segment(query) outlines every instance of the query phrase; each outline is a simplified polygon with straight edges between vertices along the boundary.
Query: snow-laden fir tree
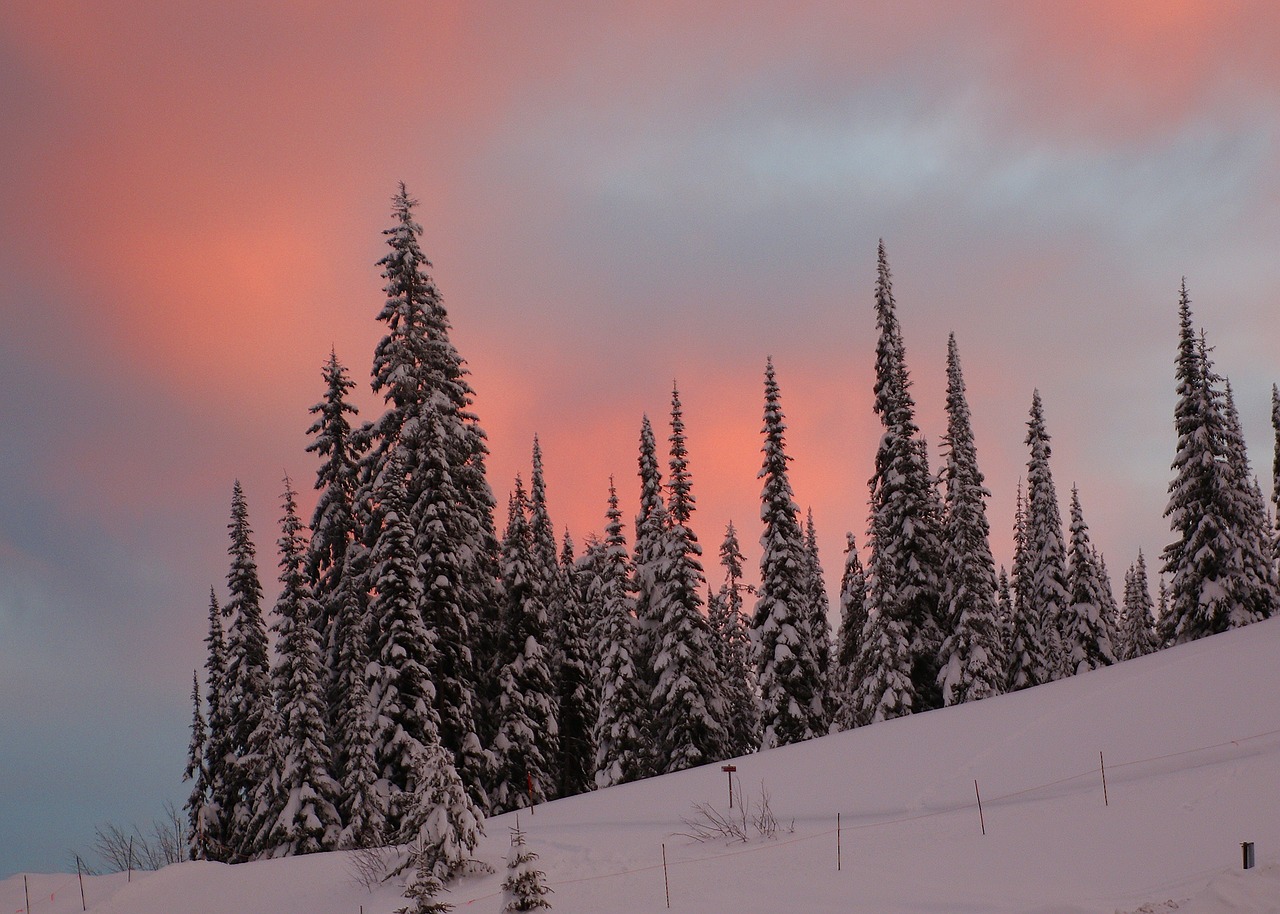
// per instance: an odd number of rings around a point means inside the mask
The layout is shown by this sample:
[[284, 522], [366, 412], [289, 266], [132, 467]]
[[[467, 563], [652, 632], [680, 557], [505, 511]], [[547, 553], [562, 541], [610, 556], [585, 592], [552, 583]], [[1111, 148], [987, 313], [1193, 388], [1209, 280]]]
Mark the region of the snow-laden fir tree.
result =
[[572, 539], [567, 529], [563, 535], [560, 562], [561, 610], [555, 635], [558, 664], [557, 679], [559, 690], [558, 720], [560, 743], [558, 796], [572, 796], [594, 788], [595, 752], [593, 731], [598, 717], [598, 700], [592, 677], [593, 657], [597, 645], [591, 638], [591, 628], [587, 607], [579, 591]]
[[[1277, 579], [1273, 527], [1261, 489], [1250, 467], [1246, 446], [1230, 382], [1223, 377], [1222, 405], [1224, 437], [1223, 444], [1228, 472], [1231, 515], [1239, 532], [1241, 572], [1233, 598], [1260, 619], [1270, 617], [1280, 606], [1280, 583]], [[1205, 355], [1205, 361], [1211, 384], [1217, 380]], [[1202, 334], [1201, 347], [1205, 347]]]
[[1098, 557], [1092, 546], [1082, 510], [1077, 487], [1073, 485], [1070, 510], [1070, 549], [1067, 567], [1067, 586], [1069, 601], [1062, 616], [1061, 635], [1067, 676], [1116, 663], [1108, 618], [1113, 599]]
[[655, 577], [659, 584], [651, 609], [657, 621], [655, 654], [653, 658], [654, 686], [651, 700], [655, 732], [665, 772], [678, 771], [723, 758], [727, 750], [726, 704], [720, 688], [721, 674], [717, 668], [711, 630], [702, 609], [702, 594], [707, 584], [700, 559], [701, 548], [689, 524], [696, 504], [691, 489], [682, 407], [678, 392], [673, 386], [665, 548]]
[[497, 716], [498, 730], [493, 746], [495, 757], [495, 782], [489, 796], [494, 814], [542, 803], [553, 795], [559, 781], [556, 766], [559, 753], [556, 688], [552, 678], [549, 644], [551, 629], [542, 585], [531, 563], [532, 542], [528, 514], [528, 500], [521, 480], [518, 476], [509, 502], [508, 521], [503, 544], [502, 571], [506, 600], [502, 646], [503, 663], [499, 671]]
[[340, 700], [335, 674], [339, 668], [338, 657], [339, 646], [346, 637], [343, 627], [356, 622], [343, 615], [345, 596], [342, 585], [347, 551], [356, 538], [357, 528], [354, 513], [354, 501], [359, 479], [359, 454], [351, 423], [358, 410], [345, 400], [356, 384], [347, 377], [346, 370], [332, 350], [323, 371], [326, 390], [322, 400], [309, 409], [316, 418], [306, 433], [313, 438], [306, 451], [318, 454], [322, 462], [317, 471], [315, 486], [318, 496], [311, 523], [311, 533], [304, 566], [319, 610], [315, 624], [319, 635], [326, 700], [326, 724], [331, 731], [336, 727]]
[[1120, 626], [1120, 635], [1117, 646], [1117, 659], [1126, 660], [1152, 653], [1157, 649], [1153, 613], [1153, 607], [1144, 555], [1139, 551], [1136, 563], [1130, 567], [1125, 577], [1124, 603]]
[[1272, 393], [1272, 407], [1271, 418], [1275, 438], [1273, 462], [1273, 483], [1272, 498], [1275, 527], [1275, 548], [1277, 560], [1280, 563], [1280, 388], [1273, 384]]
[[1050, 437], [1045, 427], [1042, 401], [1037, 389], [1033, 394], [1026, 440], [1030, 453], [1028, 465], [1025, 527], [1026, 571], [1025, 603], [1018, 611], [1028, 617], [1024, 625], [1033, 632], [1039, 649], [1038, 665], [1026, 670], [1027, 685], [1039, 685], [1074, 673], [1078, 659], [1067, 654], [1063, 645], [1063, 630], [1071, 600], [1066, 571], [1066, 554], [1060, 510], [1049, 464], [1051, 454]]
[[528, 849], [524, 833], [520, 828], [518, 818], [516, 826], [511, 829], [511, 844], [506, 865], [507, 873], [503, 881], [500, 912], [521, 912], [552, 908], [546, 896], [552, 892], [546, 882], [546, 875], [534, 865], [539, 856]]
[[207, 724], [203, 713], [198, 671], [193, 671], [193, 687], [192, 691], [193, 713], [187, 763], [183, 773], [183, 781], [192, 781], [192, 788], [184, 807], [187, 816], [188, 828], [187, 856], [192, 860], [207, 859], [207, 849], [204, 828], [204, 812], [209, 802], [210, 793], [207, 767], [205, 763], [205, 751], [208, 738]]
[[230, 815], [235, 806], [232, 745], [232, 722], [224, 696], [226, 687], [226, 650], [222, 610], [211, 586], [208, 613], [208, 633], [206, 637], [206, 678], [207, 736], [203, 742], [202, 781], [197, 779], [187, 805], [191, 829], [189, 837], [191, 858], [223, 862], [231, 861]]
[[269, 792], [264, 784], [258, 802], [262, 817], [257, 842], [262, 855], [274, 857], [319, 852], [336, 848], [341, 825], [337, 805], [339, 787], [331, 772], [329, 744], [324, 719], [325, 708], [323, 673], [316, 618], [321, 614], [303, 566], [307, 544], [290, 480], [285, 476], [280, 538], [278, 542], [281, 591], [275, 604], [276, 660], [271, 674], [279, 725], [275, 749], [279, 770], [279, 781]]
[[387, 837], [399, 834], [401, 820], [413, 797], [410, 791], [416, 754], [424, 744], [439, 740], [439, 719], [435, 707], [435, 688], [430, 674], [437, 635], [426, 627], [421, 613], [424, 592], [406, 501], [405, 470], [398, 453], [394, 453], [374, 492], [381, 527], [369, 560], [370, 616], [373, 621], [373, 652], [368, 667], [369, 699], [373, 712], [374, 751], [380, 778], [387, 782]]
[[440, 742], [448, 752], [471, 798], [481, 810], [488, 807], [486, 786], [491, 777], [492, 760], [481, 744], [476, 721], [478, 702], [469, 617], [462, 585], [466, 578], [469, 524], [447, 455], [448, 421], [434, 400], [427, 405], [417, 433], [423, 438], [419, 468], [421, 494], [413, 508], [411, 527], [417, 532], [413, 543], [422, 589], [420, 612], [424, 628], [432, 635], [431, 649], [426, 657], [426, 673], [434, 688], [434, 708]]
[[658, 618], [655, 608], [659, 598], [660, 583], [657, 576], [665, 554], [667, 515], [655, 438], [649, 418], [646, 414], [642, 419], [639, 450], [640, 509], [635, 521], [633, 580], [635, 597], [636, 635], [633, 659], [642, 678], [646, 693], [651, 692], [656, 679], [653, 664], [657, 649]]
[[953, 705], [988, 697], [1004, 692], [1006, 662], [1000, 629], [995, 568], [989, 542], [990, 529], [986, 514], [986, 499], [990, 496], [978, 465], [970, 415], [954, 333], [948, 339], [947, 370], [947, 405], [946, 464], [942, 472], [945, 489], [943, 532], [943, 582], [942, 611], [947, 633], [941, 649], [939, 683], [945, 705]]
[[999, 571], [997, 588], [999, 629], [1001, 638], [1002, 654], [1005, 658], [1005, 682], [1007, 688], [1008, 678], [1008, 668], [1012, 639], [1012, 630], [1014, 615], [1014, 606], [1013, 593], [1008, 574], [1002, 565]]
[[410, 802], [401, 821], [397, 842], [410, 845], [410, 864], [415, 869], [408, 888], [420, 885], [425, 891], [432, 877], [445, 883], [462, 872], [472, 860], [472, 853], [483, 832], [483, 814], [471, 799], [454, 766], [452, 754], [437, 742], [429, 741], [415, 749]]
[[1180, 643], [1256, 621], [1268, 614], [1275, 592], [1259, 579], [1251, 559], [1258, 548], [1245, 520], [1248, 497], [1240, 487], [1247, 472], [1233, 442], [1234, 432], [1225, 413], [1225, 397], [1215, 386], [1217, 378], [1209, 363], [1207, 346], [1195, 336], [1185, 279], [1179, 299], [1179, 344], [1176, 362], [1177, 396], [1174, 418], [1178, 440], [1166, 512], [1176, 539], [1163, 550], [1164, 569], [1171, 577], [1170, 606], [1160, 621], [1163, 642]]
[[[1030, 553], [1028, 537], [1027, 500], [1020, 480], [1017, 491], [1014, 527], [1014, 557], [1006, 653], [1006, 691], [1014, 691], [1049, 682], [1050, 656], [1047, 652], [1051, 646], [1042, 640], [1043, 618], [1032, 598], [1032, 557]], [[1060, 639], [1051, 639], [1050, 643], [1056, 645]]]
[[830, 605], [826, 590], [825, 576], [822, 569], [812, 508], [807, 511], [804, 533], [806, 604], [808, 608], [808, 622], [810, 647], [818, 673], [819, 693], [817, 697], [822, 709], [821, 718], [825, 728], [829, 728], [831, 710], [829, 696], [829, 684], [832, 634], [829, 617]]
[[875, 307], [879, 336], [876, 352], [876, 378], [873, 407], [884, 428], [877, 450], [870, 487], [869, 562], [869, 625], [863, 642], [858, 717], [872, 723], [939, 706], [938, 657], [942, 636], [938, 620], [941, 595], [941, 510], [915, 420], [901, 329], [897, 317], [884, 243], [879, 246]]
[[[431, 459], [444, 463], [456, 495], [456, 556], [461, 563], [456, 588], [471, 635], [470, 641], [483, 655], [473, 659], [473, 669], [492, 671], [497, 663], [487, 654], [495, 649], [501, 598], [497, 563], [498, 547], [493, 525], [494, 498], [485, 477], [486, 437], [471, 409], [473, 395], [465, 365], [449, 338], [450, 323], [439, 290], [427, 271], [430, 266], [419, 245], [422, 228], [413, 217], [415, 202], [401, 184], [393, 200], [393, 227], [384, 231], [389, 251], [379, 262], [384, 272], [386, 301], [378, 317], [388, 328], [375, 350], [372, 387], [386, 402], [382, 416], [360, 429], [358, 439], [369, 443], [361, 459], [361, 483], [356, 502], [376, 504], [375, 491], [389, 484], [384, 478], [394, 457], [406, 482], [405, 509], [414, 523], [427, 514], [420, 500], [435, 501], [439, 496], [423, 492], [432, 474], [420, 472], [427, 459], [423, 449], [430, 439], [444, 451]], [[382, 530], [376, 523], [367, 532], [366, 544], [372, 551]], [[445, 746], [458, 755], [467, 751], [450, 732]], [[439, 433], [432, 439], [424, 433], [423, 424], [439, 424]], [[460, 637], [456, 631], [440, 635], [451, 641]], [[464, 780], [474, 777], [469, 769], [462, 772]]]
[[758, 700], [749, 622], [744, 611], [743, 559], [735, 527], [730, 521], [720, 549], [720, 562], [725, 574], [724, 582], [708, 600], [708, 618], [721, 650], [722, 690], [726, 705], [726, 717], [729, 742], [726, 754], [734, 757], [755, 751], [760, 744]]
[[220, 699], [229, 728], [226, 748], [228, 801], [232, 804], [225, 824], [229, 863], [251, 859], [260, 851], [252, 828], [258, 817], [253, 801], [259, 785], [279, 775], [274, 768], [275, 712], [270, 680], [267, 630], [261, 607], [262, 593], [245, 496], [238, 480], [233, 486], [229, 553], [231, 560], [228, 578], [229, 599], [223, 606], [224, 618], [230, 619], [226, 635], [226, 667]]
[[[369, 655], [368, 614], [350, 611], [364, 602], [354, 594], [348, 594], [345, 611], [357, 624], [346, 627], [347, 639], [340, 647], [339, 658], [343, 673], [340, 683], [343, 699], [338, 709], [337, 732], [330, 735], [335, 772], [340, 782], [340, 815], [342, 826], [338, 844], [341, 849], [366, 848], [382, 844], [387, 834], [387, 782], [380, 778], [377, 762], [374, 727], [375, 721], [366, 673]], [[343, 587], [345, 591], [363, 578], [361, 574], [349, 574]], [[348, 567], [352, 564], [353, 549], [347, 556]]]
[[610, 483], [603, 560], [599, 574], [597, 592], [601, 608], [601, 622], [598, 641], [601, 657], [598, 669], [598, 713], [593, 733], [595, 747], [594, 774], [595, 786], [602, 788], [637, 780], [647, 775], [649, 753], [646, 748], [648, 721], [647, 693], [635, 663], [633, 652], [636, 638], [636, 623], [630, 591], [630, 561], [624, 536], [616, 489], [612, 477]]
[[822, 701], [823, 689], [812, 637], [809, 581], [810, 563], [789, 477], [785, 440], [786, 425], [772, 359], [765, 362], [762, 463], [758, 478], [762, 479], [760, 586], [752, 617], [752, 636], [760, 700], [761, 749], [767, 749], [810, 739], [825, 734], [825, 716]]
[[857, 718], [858, 666], [863, 634], [867, 623], [867, 591], [865, 575], [853, 532], [847, 532], [846, 537], [845, 559], [841, 582], [840, 598], [841, 620], [830, 683], [832, 696], [832, 725], [834, 730], [848, 730], [865, 723]]

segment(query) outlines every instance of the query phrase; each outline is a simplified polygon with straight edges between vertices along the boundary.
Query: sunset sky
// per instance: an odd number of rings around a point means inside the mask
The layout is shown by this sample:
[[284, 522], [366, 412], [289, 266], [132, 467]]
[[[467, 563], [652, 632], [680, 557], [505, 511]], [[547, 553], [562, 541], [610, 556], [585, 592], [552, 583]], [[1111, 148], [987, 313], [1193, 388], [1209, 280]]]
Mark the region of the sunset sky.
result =
[[229, 500], [235, 478], [245, 485], [265, 584], [274, 595], [281, 480], [289, 472], [310, 508], [315, 467], [305, 434], [331, 346], [357, 379], [363, 417], [378, 413], [367, 383], [383, 297], [378, 266], [397, 181], [421, 201], [417, 214], [491, 443], [490, 482], [501, 504], [540, 435], [553, 521], [580, 543], [602, 525], [609, 475], [615, 474], [627, 518], [637, 511], [636, 442], [646, 411], [664, 438], [673, 379], [683, 394], [699, 537], [711, 568], [727, 521], [737, 524], [749, 562], [757, 561], [762, 369], [771, 354], [781, 384], [797, 501], [814, 510], [829, 586], [837, 588], [845, 530], [865, 539], [867, 485], [879, 429], [871, 409], [876, 243], [886, 241], [921, 424], [938, 462], [947, 331], [955, 331], [966, 375], [998, 564], [1009, 564], [1014, 492], [1027, 460], [1023, 437], [1033, 389], [1040, 389], [1054, 446], [1052, 468], [1064, 509], [1073, 481], [1116, 588], [1141, 547], [1153, 568], [1171, 535], [1162, 513], [1172, 456], [1177, 286], [1184, 275], [1220, 371], [1231, 378], [1260, 482], [1271, 491], [1270, 391], [1280, 372], [1280, 13], [1271, 2], [830, 3], [379, 3], [320, 13], [314, 3], [15, 3], [0, 4], [0, 544], [0, 874], [57, 870], [90, 844], [95, 822], [144, 823], [183, 795], [191, 671], [202, 664], [208, 587], [224, 588]]

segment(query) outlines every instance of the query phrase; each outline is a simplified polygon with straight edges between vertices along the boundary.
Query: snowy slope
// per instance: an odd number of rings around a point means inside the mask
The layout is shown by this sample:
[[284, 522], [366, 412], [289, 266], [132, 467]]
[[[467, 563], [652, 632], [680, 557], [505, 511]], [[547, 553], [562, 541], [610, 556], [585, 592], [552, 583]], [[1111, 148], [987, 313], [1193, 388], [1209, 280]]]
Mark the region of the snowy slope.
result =
[[[671, 910], [704, 914], [750, 912], [1156, 912], [1278, 911], [1280, 903], [1280, 619], [1033, 690], [883, 724], [737, 760], [741, 788], [757, 806], [762, 783], [781, 827], [774, 839], [696, 841], [684, 836], [696, 802], [726, 810], [727, 776], [713, 766], [548, 804], [520, 819], [552, 887], [555, 911], [600, 913], [667, 911], [662, 845], [668, 862]], [[370, 892], [357, 883], [348, 855], [329, 854], [237, 866], [193, 862], [138, 876], [127, 886], [121, 875], [85, 880], [89, 911], [125, 914], [326, 914], [387, 914], [403, 904], [394, 885]], [[449, 899], [462, 911], [495, 911], [511, 815], [490, 820], [478, 855], [499, 869], [496, 875], [471, 877], [454, 886]], [[31, 876], [31, 914], [68, 914], [81, 908], [75, 875]], [[0, 914], [24, 910], [22, 876], [0, 882]], [[1256, 842], [1258, 868], [1241, 871], [1241, 841]], [[980, 820], [974, 780], [984, 803]]]

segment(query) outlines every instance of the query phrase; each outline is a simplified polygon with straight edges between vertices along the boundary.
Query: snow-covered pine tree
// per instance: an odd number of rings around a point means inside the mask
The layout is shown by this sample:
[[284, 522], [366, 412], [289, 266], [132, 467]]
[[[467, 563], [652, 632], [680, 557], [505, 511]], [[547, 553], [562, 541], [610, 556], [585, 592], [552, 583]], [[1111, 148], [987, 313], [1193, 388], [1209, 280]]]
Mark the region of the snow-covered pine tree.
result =
[[695, 505], [691, 489], [682, 407], [677, 389], [673, 387], [672, 397], [666, 540], [664, 553], [655, 575], [660, 586], [652, 609], [658, 621], [654, 667], [655, 680], [651, 703], [664, 772], [676, 771], [724, 758], [728, 741], [725, 700], [720, 688], [721, 675], [716, 666], [711, 631], [701, 606], [706, 582], [700, 559], [701, 548], [689, 524]]
[[598, 714], [593, 733], [595, 746], [594, 773], [595, 786], [602, 788], [637, 780], [647, 775], [649, 753], [646, 748], [648, 725], [647, 693], [633, 659], [636, 626], [630, 590], [629, 556], [623, 532], [616, 488], [611, 477], [604, 545], [604, 559], [599, 573], [598, 598], [602, 606], [601, 624], [598, 642], [601, 658], [598, 669]]
[[846, 535], [845, 559], [840, 594], [841, 620], [830, 683], [832, 694], [832, 727], [835, 731], [852, 729], [864, 723], [858, 719], [856, 698], [858, 689], [857, 668], [863, 634], [867, 621], [867, 591], [865, 574], [858, 552], [854, 535], [850, 531]]
[[1004, 692], [1006, 660], [1000, 631], [996, 573], [990, 547], [986, 503], [989, 494], [978, 466], [969, 410], [955, 336], [949, 335], [947, 363], [947, 406], [946, 463], [943, 472], [945, 491], [943, 531], [943, 617], [948, 623], [940, 657], [939, 683], [945, 705], [953, 705], [988, 697]]
[[767, 749], [811, 739], [826, 733], [822, 686], [810, 626], [809, 562], [788, 472], [789, 457], [785, 451], [785, 420], [780, 401], [780, 392], [771, 358], [765, 363], [762, 462], [758, 478], [763, 480], [761, 516], [762, 521], [760, 583], [751, 622], [760, 701], [761, 749]]
[[[352, 611], [364, 602], [356, 594], [348, 593], [344, 611], [358, 623], [345, 627], [347, 638], [338, 648], [342, 677], [339, 681], [343, 697], [338, 709], [338, 731], [330, 737], [335, 770], [340, 780], [340, 814], [342, 828], [337, 845], [343, 849], [365, 848], [383, 844], [387, 834], [387, 800], [386, 781], [380, 779], [377, 764], [374, 728], [374, 714], [366, 671], [369, 657], [369, 619], [366, 613]], [[363, 578], [362, 574], [347, 574], [343, 588], [345, 592]], [[349, 568], [356, 549], [364, 550], [362, 545], [358, 545], [346, 555]]]
[[1273, 482], [1272, 499], [1275, 527], [1275, 549], [1277, 562], [1280, 562], [1280, 388], [1273, 383], [1272, 394], [1272, 406], [1271, 419], [1275, 437], [1273, 463]]
[[915, 420], [904, 348], [883, 241], [879, 246], [875, 306], [878, 330], [874, 409], [884, 427], [875, 458], [875, 471], [870, 483], [871, 517], [869, 527], [869, 625], [863, 645], [858, 717], [870, 723], [936, 707], [942, 703], [937, 681], [941, 632], [938, 622], [941, 593], [941, 521], [938, 501]]
[[1012, 639], [1012, 628], [1014, 616], [1014, 606], [1013, 593], [1008, 574], [1002, 565], [999, 571], [997, 588], [999, 629], [1002, 647], [1002, 654], [1005, 658], [1005, 677], [1004, 681], [1007, 688], [1008, 678], [1008, 670]]
[[558, 782], [555, 765], [559, 755], [556, 687], [552, 680], [548, 642], [551, 629], [547, 611], [531, 560], [532, 545], [528, 514], [528, 500], [519, 476], [509, 502], [508, 522], [503, 544], [502, 572], [507, 601], [504, 616], [503, 659], [498, 685], [498, 731], [494, 741], [495, 781], [489, 796], [494, 814], [539, 804], [553, 795]]
[[[380, 262], [385, 280], [386, 303], [377, 318], [387, 325], [387, 333], [375, 349], [372, 390], [383, 395], [387, 407], [379, 419], [360, 430], [358, 437], [370, 443], [361, 460], [361, 488], [356, 500], [370, 502], [394, 454], [402, 464], [406, 482], [405, 507], [414, 519], [425, 515], [418, 507], [429, 474], [423, 472], [424, 423], [439, 422], [443, 459], [457, 497], [456, 555], [461, 563], [456, 587], [479, 658], [473, 656], [473, 670], [496, 671], [495, 650], [501, 599], [497, 561], [498, 547], [493, 525], [494, 498], [485, 477], [486, 437], [470, 407], [473, 397], [466, 366], [449, 338], [450, 323], [440, 293], [427, 269], [431, 266], [418, 245], [423, 228], [413, 218], [414, 201], [402, 183], [393, 200], [393, 226], [385, 231], [389, 252]], [[365, 544], [372, 550], [381, 531], [375, 523]]]
[[[221, 862], [230, 862], [232, 855], [230, 819], [236, 800], [233, 790], [235, 782], [231, 768], [234, 760], [231, 749], [232, 723], [229, 706], [225, 700], [227, 660], [222, 610], [211, 586], [209, 602], [206, 664], [206, 695], [208, 734], [203, 747], [203, 768], [206, 788], [204, 801], [198, 812], [198, 819], [191, 822], [191, 858]], [[196, 800], [194, 789], [191, 802]]]
[[411, 864], [416, 871], [409, 884], [426, 886], [424, 880], [429, 876], [446, 882], [463, 871], [472, 858], [472, 853], [483, 832], [483, 814], [471, 799], [454, 766], [451, 752], [434, 740], [416, 747], [410, 793], [411, 798], [401, 822], [397, 842], [411, 845]]
[[[1266, 503], [1257, 480], [1251, 470], [1239, 417], [1229, 379], [1223, 378], [1222, 406], [1223, 420], [1223, 448], [1228, 472], [1231, 512], [1240, 542], [1240, 577], [1232, 599], [1258, 619], [1268, 618], [1280, 608], [1280, 583], [1277, 579], [1274, 538], [1271, 520], [1268, 516]], [[1217, 379], [1212, 373], [1206, 356], [1205, 362], [1212, 383]]]
[[190, 860], [207, 859], [207, 851], [203, 814], [209, 802], [209, 786], [207, 769], [205, 763], [205, 749], [208, 738], [207, 724], [202, 709], [198, 671], [193, 671], [193, 687], [192, 692], [193, 714], [187, 762], [183, 775], [183, 781], [192, 781], [192, 788], [184, 807], [188, 823], [188, 856]]
[[558, 716], [560, 743], [558, 796], [575, 795], [593, 789], [595, 753], [593, 732], [598, 716], [598, 700], [592, 679], [593, 656], [596, 646], [591, 637], [588, 611], [579, 589], [572, 540], [567, 528], [563, 536], [560, 560], [561, 608], [555, 640], [557, 644], [559, 701]]
[[819, 693], [816, 697], [816, 703], [820, 703], [823, 727], [829, 730], [831, 711], [829, 695], [830, 686], [829, 682], [831, 661], [831, 629], [829, 617], [830, 607], [819, 551], [813, 513], [811, 507], [807, 512], [804, 534], [805, 560], [805, 585], [810, 647], [818, 673]]
[[326, 725], [331, 731], [336, 725], [338, 705], [334, 675], [338, 668], [338, 646], [346, 636], [339, 630], [350, 621], [343, 616], [342, 574], [346, 566], [346, 552], [357, 536], [354, 501], [359, 479], [359, 453], [350, 420], [357, 415], [356, 407], [345, 400], [356, 384], [347, 377], [345, 367], [337, 360], [336, 351], [332, 350], [322, 372], [326, 387], [323, 399], [309, 409], [316, 418], [306, 433], [313, 438], [306, 451], [318, 454], [322, 461], [316, 475], [315, 488], [318, 493], [304, 565], [319, 609], [316, 622], [321, 654], [326, 700]]
[[1119, 660], [1127, 660], [1154, 652], [1157, 648], [1154, 625], [1153, 608], [1144, 556], [1140, 550], [1136, 562], [1126, 573], [1125, 581], [1124, 604], [1117, 655]]
[[326, 707], [317, 621], [320, 611], [304, 568], [307, 547], [291, 481], [285, 476], [281, 536], [278, 542], [281, 591], [275, 605], [276, 661], [272, 673], [272, 685], [279, 717], [276, 751], [280, 781], [270, 791], [264, 784], [258, 800], [260, 815], [257, 843], [263, 856], [277, 857], [333, 850], [337, 845], [341, 824], [337, 806], [339, 786], [332, 776], [329, 744], [324, 719]]
[[641, 485], [640, 510], [635, 522], [633, 577], [635, 597], [636, 635], [632, 659], [641, 678], [647, 696], [651, 692], [656, 679], [653, 664], [657, 648], [658, 619], [655, 608], [660, 586], [657, 576], [664, 554], [666, 539], [667, 515], [655, 438], [649, 418], [646, 414], [642, 419], [638, 462]]
[[1029, 618], [1020, 624], [1034, 631], [1040, 655], [1036, 659], [1041, 665], [1028, 669], [1026, 685], [1039, 685], [1075, 672], [1077, 659], [1068, 657], [1063, 647], [1063, 628], [1071, 598], [1066, 573], [1066, 554], [1060, 511], [1049, 463], [1051, 452], [1040, 395], [1037, 389], [1033, 394], [1026, 440], [1030, 451], [1027, 480], [1026, 517], [1026, 604], [1019, 610]]
[[1049, 648], [1042, 639], [1043, 620], [1032, 597], [1032, 557], [1029, 550], [1027, 509], [1028, 503], [1020, 480], [1017, 491], [1014, 528], [1014, 554], [1007, 650], [1006, 691], [1014, 691], [1041, 684], [1049, 680], [1048, 671], [1051, 665]]
[[1067, 567], [1067, 586], [1069, 600], [1062, 618], [1061, 634], [1067, 676], [1116, 663], [1107, 616], [1110, 606], [1109, 586], [1105, 586], [1098, 558], [1092, 546], [1082, 510], [1077, 487], [1073, 485], [1070, 510], [1070, 550]]
[[230, 598], [223, 606], [224, 618], [230, 618], [226, 636], [226, 667], [220, 699], [229, 726], [227, 746], [227, 800], [231, 803], [225, 824], [229, 863], [255, 858], [261, 849], [256, 843], [253, 825], [257, 818], [254, 801], [259, 785], [278, 775], [274, 768], [275, 711], [270, 682], [267, 630], [261, 607], [262, 593], [245, 496], [238, 479], [233, 486], [230, 531], [228, 586]]
[[749, 623], [744, 611], [743, 559], [734, 523], [729, 522], [720, 550], [720, 562], [725, 574], [725, 581], [708, 602], [708, 619], [722, 649], [722, 689], [726, 705], [726, 723], [729, 739], [727, 754], [735, 757], [755, 751], [760, 743], [758, 698]]
[[370, 617], [373, 622], [373, 652], [368, 668], [369, 701], [373, 711], [374, 753], [380, 777], [386, 781], [387, 798], [386, 823], [388, 839], [398, 834], [403, 816], [412, 802], [411, 785], [416, 754], [422, 745], [440, 740], [435, 688], [430, 676], [437, 635], [426, 627], [421, 612], [424, 594], [406, 499], [405, 468], [398, 451], [393, 453], [374, 491], [380, 530], [369, 559]]
[[482, 746], [477, 726], [477, 679], [471, 647], [470, 621], [462, 588], [466, 576], [469, 523], [449, 465], [445, 437], [448, 433], [448, 422], [435, 399], [426, 405], [417, 433], [422, 438], [419, 457], [420, 493], [411, 513], [411, 526], [416, 532], [412, 550], [416, 553], [422, 592], [420, 608], [423, 627], [432, 635], [431, 649], [426, 656], [426, 674], [434, 687], [434, 708], [441, 745], [451, 754], [453, 763], [472, 800], [482, 810], [488, 807], [487, 785], [492, 775], [492, 759]]
[[1160, 619], [1162, 642], [1181, 643], [1258, 620], [1260, 606], [1250, 598], [1244, 580], [1244, 557], [1246, 550], [1231, 489], [1239, 470], [1231, 466], [1222, 396], [1214, 387], [1215, 377], [1208, 362], [1207, 346], [1195, 336], [1185, 279], [1180, 289], [1178, 354], [1176, 360], [1177, 402], [1174, 415], [1178, 441], [1165, 514], [1177, 539], [1163, 550], [1164, 569], [1172, 578], [1169, 610]]
[[546, 896], [553, 891], [547, 886], [545, 873], [537, 869], [534, 865], [539, 856], [529, 850], [517, 818], [516, 826], [511, 829], [511, 845], [507, 861], [507, 874], [502, 883], [502, 896], [500, 912], [521, 912], [552, 908]]

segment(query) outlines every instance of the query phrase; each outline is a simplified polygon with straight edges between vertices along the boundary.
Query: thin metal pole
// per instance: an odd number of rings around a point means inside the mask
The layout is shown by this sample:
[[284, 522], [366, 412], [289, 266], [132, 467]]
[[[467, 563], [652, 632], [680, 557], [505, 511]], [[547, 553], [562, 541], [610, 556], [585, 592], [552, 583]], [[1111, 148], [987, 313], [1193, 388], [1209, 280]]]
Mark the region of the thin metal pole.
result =
[[128, 847], [127, 868], [128, 866], [127, 882], [131, 882], [132, 867], [133, 861], [133, 855], [132, 853], [133, 839], [131, 835], [128, 843]]
[[83, 878], [80, 858], [76, 855], [77, 871], [82, 899], [82, 911], [87, 911], [87, 904], [85, 900], [85, 895], [83, 882]]
[[837, 816], [837, 868], [839, 872], [842, 867], [841, 842], [841, 815], [838, 811]]
[[23, 876], [24, 886], [24, 895], [26, 907], [25, 914], [30, 914], [30, 907], [28, 883], [28, 878], [25, 872]]
[[979, 810], [982, 833], [985, 837], [985, 820], [981, 801], [980, 792], [978, 786], [978, 781], [975, 779], [974, 783], [975, 787], [975, 794], [977, 798], [978, 810]]
[[1102, 751], [1099, 752], [1102, 778], [1102, 783], [1104, 791], [1104, 806], [1109, 806], [1109, 799], [1106, 779], [1105, 764]]
[[666, 855], [665, 850], [665, 842], [662, 845], [662, 852], [664, 872], [664, 883], [666, 895], [666, 905], [669, 910], [671, 906], [670, 901], [669, 880]]

